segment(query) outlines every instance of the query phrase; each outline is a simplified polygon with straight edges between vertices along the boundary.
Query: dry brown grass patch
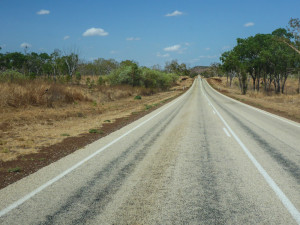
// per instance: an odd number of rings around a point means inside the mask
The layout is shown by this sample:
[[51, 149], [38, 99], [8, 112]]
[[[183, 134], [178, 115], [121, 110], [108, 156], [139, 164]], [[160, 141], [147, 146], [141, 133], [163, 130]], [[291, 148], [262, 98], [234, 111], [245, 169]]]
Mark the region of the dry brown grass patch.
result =
[[[51, 86], [53, 84], [47, 82], [41, 83], [31, 83], [41, 85], [31, 92], [35, 96], [48, 90], [44, 95], [52, 96], [53, 107], [47, 107], [47, 102], [42, 97], [36, 101], [41, 105], [32, 105], [28, 99], [26, 104], [20, 102], [14, 106], [10, 106], [5, 103], [5, 107], [0, 110], [1, 115], [0, 120], [0, 160], [7, 161], [14, 159], [18, 156], [37, 152], [42, 148], [58, 143], [68, 137], [74, 137], [84, 133], [88, 133], [89, 129], [96, 127], [100, 127], [104, 123], [112, 122], [119, 118], [126, 117], [132, 113], [145, 110], [145, 105], [156, 105], [183, 92], [181, 87], [178, 91], [160, 92], [153, 95], [153, 90], [125, 85], [111, 87], [107, 86], [96, 86], [90, 89], [83, 85], [75, 85], [59, 84]], [[11, 88], [16, 88], [26, 92], [28, 88], [35, 88], [29, 84], [20, 87], [15, 84]], [[187, 79], [180, 85], [187, 85], [192, 83], [192, 79]], [[142, 99], [137, 101], [133, 98], [137, 95], [142, 95]], [[19, 96], [29, 96], [23, 94]]]
[[58, 103], [72, 103], [76, 101], [90, 101], [89, 97], [79, 88], [74, 86], [59, 84], [50, 83], [40, 80], [36, 80], [19, 83], [0, 83], [0, 106], [2, 109], [7, 107], [11, 107], [16, 108], [30, 106], [44, 106], [53, 107], [53, 104]]
[[243, 102], [279, 115], [287, 118], [296, 121], [300, 122], [300, 96], [297, 92], [297, 80], [293, 78], [289, 78], [286, 83], [286, 90], [284, 94], [275, 94], [273, 91], [269, 92], [265, 92], [262, 87], [260, 92], [252, 90], [252, 86], [253, 85], [249, 84], [248, 90], [246, 95], [242, 95], [237, 85], [233, 85], [235, 84], [237, 79], [232, 82], [232, 87], [229, 87], [227, 84], [226, 78], [209, 78], [208, 81], [215, 89], [225, 94], [238, 100], [242, 100]]

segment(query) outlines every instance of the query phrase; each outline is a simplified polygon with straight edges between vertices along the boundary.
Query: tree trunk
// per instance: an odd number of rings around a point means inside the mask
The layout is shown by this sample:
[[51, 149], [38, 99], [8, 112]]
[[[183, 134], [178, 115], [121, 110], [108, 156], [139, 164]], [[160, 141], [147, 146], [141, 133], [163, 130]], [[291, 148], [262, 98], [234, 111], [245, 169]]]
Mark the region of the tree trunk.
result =
[[253, 90], [257, 89], [255, 88], [256, 84], [256, 77], [252, 76], [253, 82]]
[[286, 81], [288, 76], [286, 75], [285, 75], [283, 80], [282, 83], [281, 89], [281, 93], [284, 94], [284, 90]]
[[260, 77], [258, 77], [257, 80], [257, 85], [256, 90], [259, 91], [260, 87]]
[[247, 91], [247, 73], [243, 71], [241, 73], [242, 89], [242, 94], [245, 95]]
[[277, 84], [276, 87], [277, 85], [276, 93], [280, 93], [280, 88], [281, 90], [280, 85], [280, 81], [279, 76], [277, 80]]
[[228, 81], [229, 73], [226, 73], [227, 81], [226, 83], [228, 87]]
[[298, 94], [300, 94], [300, 71], [298, 71]]

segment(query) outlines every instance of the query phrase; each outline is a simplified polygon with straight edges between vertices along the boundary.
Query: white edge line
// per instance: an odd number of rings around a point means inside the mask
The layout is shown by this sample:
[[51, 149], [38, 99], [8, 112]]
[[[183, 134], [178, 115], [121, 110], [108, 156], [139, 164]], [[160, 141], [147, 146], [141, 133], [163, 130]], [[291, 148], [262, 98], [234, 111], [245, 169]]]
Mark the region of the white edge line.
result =
[[216, 113], [213, 109], [213, 114], [217, 114]]
[[225, 127], [223, 129], [227, 136], [230, 137], [231, 137], [231, 136]]
[[191, 90], [194, 86], [195, 82], [193, 84], [187, 92], [183, 95], [172, 102], [163, 109], [143, 122], [138, 125], [125, 133], [106, 145], [76, 164], [50, 180], [44, 184], [34, 190], [20, 199], [16, 201], [7, 207], [0, 211], [0, 217], [1, 217], [9, 212], [22, 204], [46, 188], [59, 180], [74, 170], [106, 149], [123, 138], [148, 122], [172, 106], [187, 95]]
[[[283, 192], [275, 182], [268, 174], [266, 171], [259, 163], [254, 157], [243, 143], [234, 132], [220, 114], [212, 104], [212, 106], [216, 112], [219, 117], [224, 124], [241, 147], [248, 157], [258, 170], [260, 173], [264, 178], [268, 184], [273, 190], [276, 194], [280, 200], [292, 216], [299, 225], [300, 225], [300, 213], [293, 204]], [[203, 94], [203, 88], [201, 88]], [[211, 101], [206, 97], [208, 99], [209, 103]]]
[[240, 104], [257, 111], [264, 114], [272, 117], [287, 123], [295, 126], [299, 128], [300, 128], [300, 124], [294, 121], [276, 115], [255, 107], [249, 105], [232, 98], [225, 95], [217, 91], [213, 88], [212, 88], [210, 84], [205, 80], [205, 81], [210, 88], [215, 92], [224, 97]]

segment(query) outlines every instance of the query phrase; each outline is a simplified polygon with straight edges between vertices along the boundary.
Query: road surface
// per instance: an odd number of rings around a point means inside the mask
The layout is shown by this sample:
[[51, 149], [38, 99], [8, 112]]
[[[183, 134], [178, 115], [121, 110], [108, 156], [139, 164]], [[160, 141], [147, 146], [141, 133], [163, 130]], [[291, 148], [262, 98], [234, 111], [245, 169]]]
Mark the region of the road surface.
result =
[[215, 91], [203, 80], [197, 78], [188, 92], [170, 103], [127, 126], [9, 186], [0, 191], [0, 224], [173, 224], [300, 224], [300, 124], [249, 107], [223, 96]]

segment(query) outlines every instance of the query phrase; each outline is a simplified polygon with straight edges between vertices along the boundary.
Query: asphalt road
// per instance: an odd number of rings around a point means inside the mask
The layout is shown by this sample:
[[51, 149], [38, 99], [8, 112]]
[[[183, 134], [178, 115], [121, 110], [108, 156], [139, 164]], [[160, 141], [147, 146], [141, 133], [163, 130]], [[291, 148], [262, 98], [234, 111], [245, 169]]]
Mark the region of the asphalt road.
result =
[[300, 224], [300, 124], [256, 110], [225, 97], [211, 89], [206, 82], [198, 78], [186, 94], [170, 103], [112, 134], [72, 154], [5, 188], [0, 191], [0, 224], [174, 224]]

